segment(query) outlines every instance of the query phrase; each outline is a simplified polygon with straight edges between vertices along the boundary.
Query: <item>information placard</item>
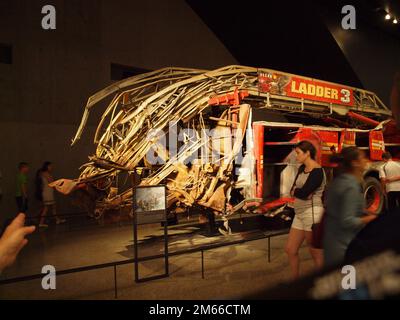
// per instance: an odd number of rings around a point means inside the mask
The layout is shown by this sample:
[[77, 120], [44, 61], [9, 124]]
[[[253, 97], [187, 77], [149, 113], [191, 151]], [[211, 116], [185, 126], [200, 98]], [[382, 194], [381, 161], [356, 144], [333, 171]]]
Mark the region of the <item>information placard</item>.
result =
[[[169, 276], [168, 253], [168, 241], [167, 218], [166, 185], [146, 186], [136, 186], [133, 182], [133, 213], [134, 217], [133, 230], [135, 269], [135, 282], [143, 282], [163, 278]], [[162, 222], [164, 226], [164, 260], [165, 270], [163, 274], [145, 277], [146, 278], [140, 278], [139, 273], [139, 252], [138, 229], [138, 225], [157, 223], [161, 223]], [[149, 257], [143, 257], [142, 259], [150, 260]]]
[[138, 186], [134, 188], [133, 202], [135, 215], [136, 215], [136, 223], [140, 225], [141, 224], [158, 223], [166, 220], [166, 190], [165, 185], [158, 185], [156, 186]]

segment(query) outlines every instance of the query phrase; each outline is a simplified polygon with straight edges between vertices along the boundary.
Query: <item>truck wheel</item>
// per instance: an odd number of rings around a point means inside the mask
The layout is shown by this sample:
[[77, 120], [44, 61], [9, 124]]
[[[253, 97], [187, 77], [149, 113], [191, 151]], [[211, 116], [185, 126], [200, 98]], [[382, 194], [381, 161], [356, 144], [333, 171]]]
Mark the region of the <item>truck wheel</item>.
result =
[[364, 184], [364, 197], [367, 211], [373, 214], [378, 214], [382, 212], [385, 206], [385, 197], [383, 189], [380, 183], [376, 178], [372, 177], [366, 177]]

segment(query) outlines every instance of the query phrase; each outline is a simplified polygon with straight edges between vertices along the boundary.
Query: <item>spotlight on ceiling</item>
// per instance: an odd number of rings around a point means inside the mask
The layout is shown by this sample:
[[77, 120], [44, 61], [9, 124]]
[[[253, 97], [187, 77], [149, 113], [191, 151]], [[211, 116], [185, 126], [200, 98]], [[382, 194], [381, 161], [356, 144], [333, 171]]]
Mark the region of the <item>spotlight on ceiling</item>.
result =
[[385, 20], [390, 20], [391, 19], [391, 15], [388, 13], [387, 15], [386, 13]]
[[393, 21], [394, 24], [397, 24], [398, 22], [399, 21], [395, 18]]

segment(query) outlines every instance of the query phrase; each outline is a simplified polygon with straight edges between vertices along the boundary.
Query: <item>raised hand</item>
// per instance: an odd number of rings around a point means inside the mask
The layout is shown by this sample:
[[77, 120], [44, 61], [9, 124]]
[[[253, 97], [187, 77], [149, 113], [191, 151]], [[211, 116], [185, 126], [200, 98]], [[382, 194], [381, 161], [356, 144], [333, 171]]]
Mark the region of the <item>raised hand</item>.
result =
[[25, 222], [25, 214], [20, 213], [12, 222], [6, 229], [4, 233], [0, 239], [0, 272], [5, 268], [9, 266], [14, 263], [18, 254], [21, 250], [28, 242], [28, 241], [25, 237], [35, 231], [35, 226], [30, 226], [28, 227], [24, 226]]

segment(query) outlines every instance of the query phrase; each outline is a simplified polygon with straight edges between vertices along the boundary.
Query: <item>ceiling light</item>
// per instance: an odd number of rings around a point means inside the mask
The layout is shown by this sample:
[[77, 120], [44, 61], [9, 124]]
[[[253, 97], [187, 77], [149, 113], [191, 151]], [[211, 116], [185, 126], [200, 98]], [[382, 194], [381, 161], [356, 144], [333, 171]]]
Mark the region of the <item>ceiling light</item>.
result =
[[390, 20], [391, 19], [391, 15], [389, 13], [387, 14], [386, 14], [385, 18], [386, 20]]
[[397, 24], [398, 22], [399, 21], [395, 18], [393, 21], [394, 24]]

